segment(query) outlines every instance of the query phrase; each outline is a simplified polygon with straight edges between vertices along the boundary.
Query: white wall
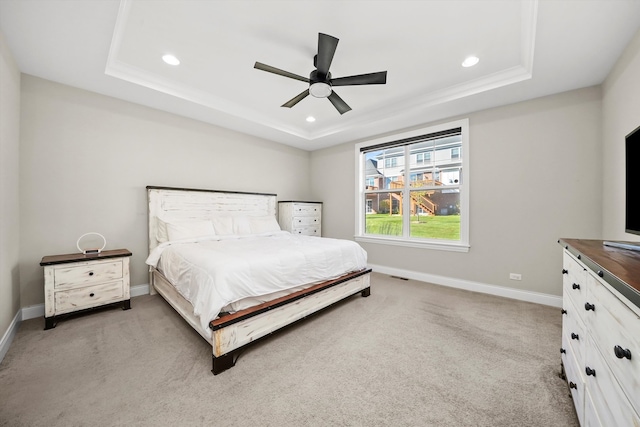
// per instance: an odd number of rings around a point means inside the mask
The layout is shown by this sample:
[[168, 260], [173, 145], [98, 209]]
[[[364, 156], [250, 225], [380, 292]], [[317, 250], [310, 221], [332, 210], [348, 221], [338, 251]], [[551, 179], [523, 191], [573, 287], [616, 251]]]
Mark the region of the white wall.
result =
[[[599, 87], [593, 87], [470, 114], [470, 251], [462, 253], [364, 243], [371, 264], [487, 285], [492, 285], [561, 296], [561, 247], [556, 243], [559, 237], [600, 238], [602, 225], [601, 202], [601, 93]], [[328, 237], [354, 238], [354, 148], [352, 143], [312, 152], [312, 191], [315, 198], [324, 202], [323, 231]], [[511, 272], [522, 274], [522, 281], [508, 280]]]
[[[0, 341], [8, 329], [13, 319], [20, 308], [19, 275], [19, 224], [20, 220], [19, 201], [19, 147], [20, 73], [5, 42], [4, 35], [0, 31], [0, 210]], [[2, 346], [0, 346], [0, 360], [3, 358]]]
[[20, 227], [20, 270], [22, 307], [43, 303], [43, 273], [39, 263], [43, 255], [77, 252], [76, 239], [85, 232], [94, 231], [104, 234], [108, 243], [107, 249], [126, 248], [133, 252], [131, 270], [133, 286], [148, 283], [147, 268], [144, 263], [148, 253], [146, 185], [275, 193], [282, 199], [307, 198], [309, 191], [308, 169], [310, 160], [308, 152], [119, 100], [26, 75], [22, 75], [20, 177], [21, 222]]
[[[640, 241], [640, 236], [625, 233], [624, 219], [625, 203], [625, 136], [636, 128], [640, 126], [640, 31], [627, 47], [603, 85], [603, 238], [609, 240]], [[640, 173], [640, 164], [637, 172]]]

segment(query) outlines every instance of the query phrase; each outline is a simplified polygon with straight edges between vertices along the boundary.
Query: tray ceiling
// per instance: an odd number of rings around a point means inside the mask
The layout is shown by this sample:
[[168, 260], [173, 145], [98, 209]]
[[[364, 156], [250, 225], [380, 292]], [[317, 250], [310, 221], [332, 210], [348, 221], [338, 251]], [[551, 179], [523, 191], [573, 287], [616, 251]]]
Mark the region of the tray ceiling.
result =
[[[308, 150], [312, 150], [373, 136], [483, 109], [601, 83], [640, 25], [640, 0], [454, 1], [183, 1], [109, 0], [97, 1], [53, 0], [25, 1], [3, 0], [0, 4], [0, 25], [21, 72], [148, 106]], [[387, 70], [386, 85], [336, 87], [336, 92], [353, 109], [341, 116], [326, 99], [307, 97], [291, 109], [279, 106], [307, 88], [308, 84], [252, 68], [257, 61], [307, 77], [312, 70], [320, 31], [340, 39], [330, 70], [335, 77]], [[465, 69], [460, 63], [471, 54], [481, 59], [477, 65]], [[180, 59], [179, 66], [168, 65], [161, 59], [168, 52]], [[311, 115], [316, 122], [305, 121]]]

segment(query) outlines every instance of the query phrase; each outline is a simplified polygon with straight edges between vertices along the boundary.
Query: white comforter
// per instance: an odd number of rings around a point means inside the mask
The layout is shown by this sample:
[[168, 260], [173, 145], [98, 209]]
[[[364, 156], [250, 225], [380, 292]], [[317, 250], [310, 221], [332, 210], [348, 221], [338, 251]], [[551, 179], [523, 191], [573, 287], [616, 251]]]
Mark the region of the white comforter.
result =
[[203, 330], [208, 330], [208, 325], [225, 306], [248, 297], [256, 297], [293, 288], [303, 284], [312, 284], [336, 278], [349, 272], [360, 270], [366, 267], [367, 254], [356, 242], [345, 240], [295, 235], [285, 231], [247, 236], [216, 236], [163, 243], [153, 250], [146, 261], [148, 265], [158, 268], [177, 289], [194, 306], [194, 314], [199, 317]]

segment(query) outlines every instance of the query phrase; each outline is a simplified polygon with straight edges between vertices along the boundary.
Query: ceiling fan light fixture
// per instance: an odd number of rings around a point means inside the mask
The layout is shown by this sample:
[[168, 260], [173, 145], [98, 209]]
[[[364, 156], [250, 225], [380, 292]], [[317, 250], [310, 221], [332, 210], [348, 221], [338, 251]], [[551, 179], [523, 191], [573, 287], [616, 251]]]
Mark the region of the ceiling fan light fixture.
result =
[[311, 95], [317, 98], [326, 98], [330, 96], [332, 92], [332, 88], [329, 84], [322, 82], [317, 82], [310, 85], [309, 92]]

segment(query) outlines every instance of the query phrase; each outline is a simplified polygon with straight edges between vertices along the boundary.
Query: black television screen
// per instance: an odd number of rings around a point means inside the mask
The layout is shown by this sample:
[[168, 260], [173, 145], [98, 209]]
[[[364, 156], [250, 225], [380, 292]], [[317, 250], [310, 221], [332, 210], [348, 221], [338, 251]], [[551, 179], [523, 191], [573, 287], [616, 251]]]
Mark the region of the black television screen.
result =
[[640, 153], [640, 126], [625, 137], [625, 232], [640, 235]]

